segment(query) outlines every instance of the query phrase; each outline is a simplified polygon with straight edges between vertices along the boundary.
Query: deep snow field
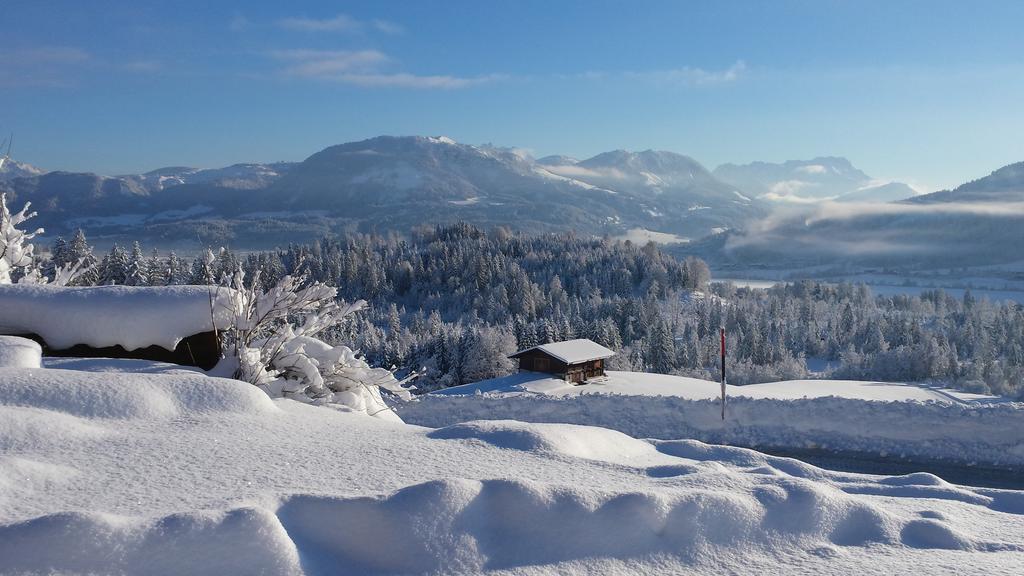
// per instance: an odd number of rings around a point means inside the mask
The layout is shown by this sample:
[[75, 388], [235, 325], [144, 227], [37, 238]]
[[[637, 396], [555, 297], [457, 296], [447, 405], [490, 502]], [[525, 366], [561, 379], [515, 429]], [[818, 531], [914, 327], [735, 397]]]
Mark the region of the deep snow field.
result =
[[263, 574], [369, 574], [424, 573], [567, 574], [734, 573], [738, 574], [919, 573], [1018, 574], [1024, 562], [1024, 492], [957, 487], [929, 474], [883, 477], [825, 471], [795, 460], [688, 440], [646, 441], [598, 427], [480, 420], [433, 430], [267, 396], [254, 386], [185, 369], [137, 361], [48, 360], [45, 368], [0, 368], [0, 573]]
[[809, 450], [875, 459], [881, 458], [1001, 470], [1024, 470], [1024, 403], [1009, 402], [1005, 399], [911, 384], [828, 380], [805, 380], [727, 387], [727, 417], [721, 420], [720, 383], [690, 378], [656, 374], [609, 371], [607, 377], [578, 387], [540, 373], [523, 373], [434, 392], [397, 408], [404, 421], [435, 428], [474, 419], [504, 419], [599, 426], [617, 430], [636, 438], [678, 439], [691, 438], [705, 442], [793, 452]]
[[[671, 396], [693, 400], [718, 399], [721, 393], [720, 383], [699, 379], [650, 373], [608, 371], [606, 377], [594, 379], [583, 385], [575, 385], [541, 373], [525, 372], [437, 391], [432, 394], [452, 396], [472, 395], [478, 392], [510, 396], [537, 394], [564, 397], [591, 394], [611, 394], [635, 396]], [[1000, 403], [1005, 401], [997, 397], [913, 384], [843, 380], [796, 380], [740, 386], [727, 385], [727, 396], [785, 400], [828, 397], [881, 401], [930, 401], [990, 403]]]

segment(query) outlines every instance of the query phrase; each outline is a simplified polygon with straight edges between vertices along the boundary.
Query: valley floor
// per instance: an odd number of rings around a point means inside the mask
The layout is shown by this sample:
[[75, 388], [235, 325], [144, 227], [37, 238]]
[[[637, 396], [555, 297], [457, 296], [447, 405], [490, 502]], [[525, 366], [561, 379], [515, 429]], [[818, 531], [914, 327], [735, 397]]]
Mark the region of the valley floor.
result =
[[359, 413], [270, 399], [251, 385], [181, 369], [138, 362], [64, 361], [43, 369], [0, 368], [0, 573], [297, 574], [627, 574], [724, 572], [740, 574], [941, 573], [1015, 574], [1024, 561], [1024, 492], [955, 486], [929, 474], [877, 476], [826, 471], [792, 459], [691, 440], [640, 440], [606, 428], [500, 420], [463, 422], [434, 429], [385, 421]]

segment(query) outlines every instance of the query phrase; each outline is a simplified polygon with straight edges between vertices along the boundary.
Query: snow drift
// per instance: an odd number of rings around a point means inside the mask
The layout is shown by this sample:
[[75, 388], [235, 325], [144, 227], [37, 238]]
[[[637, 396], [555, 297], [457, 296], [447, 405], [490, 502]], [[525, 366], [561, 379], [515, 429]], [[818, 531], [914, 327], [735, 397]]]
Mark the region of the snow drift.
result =
[[908, 565], [925, 574], [967, 567], [986, 573], [1013, 572], [1024, 559], [1024, 492], [953, 486], [930, 474], [884, 477], [826, 471], [795, 460], [688, 440], [645, 441], [597, 427], [503, 421], [466, 422], [434, 430], [383, 421], [358, 414], [268, 397], [250, 384], [179, 370], [143, 374], [0, 368], [0, 573], [295, 574], [450, 574], [454, 573], [583, 574], [722, 572], [745, 574], [896, 572]]
[[42, 351], [38, 343], [29, 339], [12, 336], [6, 336], [0, 335], [0, 368], [8, 367], [27, 368], [40, 368]]

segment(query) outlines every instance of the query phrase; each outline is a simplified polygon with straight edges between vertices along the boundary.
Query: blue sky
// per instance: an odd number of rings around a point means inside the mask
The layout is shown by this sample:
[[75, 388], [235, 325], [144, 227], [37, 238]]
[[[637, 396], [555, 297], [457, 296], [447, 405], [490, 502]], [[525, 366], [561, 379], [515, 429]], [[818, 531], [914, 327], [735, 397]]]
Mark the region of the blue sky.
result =
[[15, 157], [46, 168], [122, 173], [173, 165], [217, 166], [242, 161], [299, 160], [328, 145], [385, 134], [447, 135], [464, 142], [522, 147], [538, 155], [561, 153], [583, 158], [610, 149], [667, 149], [691, 155], [711, 168], [723, 162], [776, 161], [842, 154], [874, 177], [905, 180], [925, 190], [954, 185], [1024, 158], [1024, 1], [931, 2], [804, 0], [770, 2], [582, 1], [235, 2], [65, 2], [6, 0], [0, 14], [0, 132], [16, 132]]

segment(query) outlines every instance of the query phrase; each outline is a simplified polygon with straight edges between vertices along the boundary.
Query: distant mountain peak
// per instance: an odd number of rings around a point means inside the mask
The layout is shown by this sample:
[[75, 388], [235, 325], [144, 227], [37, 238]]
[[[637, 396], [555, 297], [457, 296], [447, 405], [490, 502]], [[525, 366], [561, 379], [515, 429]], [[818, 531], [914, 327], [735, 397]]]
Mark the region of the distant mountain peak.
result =
[[875, 180], [856, 167], [847, 158], [836, 156], [821, 156], [808, 160], [790, 160], [782, 163], [756, 162], [741, 165], [729, 163], [717, 167], [712, 174], [761, 199], [772, 201], [794, 203], [810, 203], [828, 200], [837, 201], [863, 201], [886, 202], [900, 200], [916, 195], [916, 191], [908, 185], [897, 182], [886, 182]]
[[17, 178], [38, 176], [44, 174], [46, 171], [30, 164], [9, 158], [4, 160], [0, 169], [0, 181], [5, 181]]

